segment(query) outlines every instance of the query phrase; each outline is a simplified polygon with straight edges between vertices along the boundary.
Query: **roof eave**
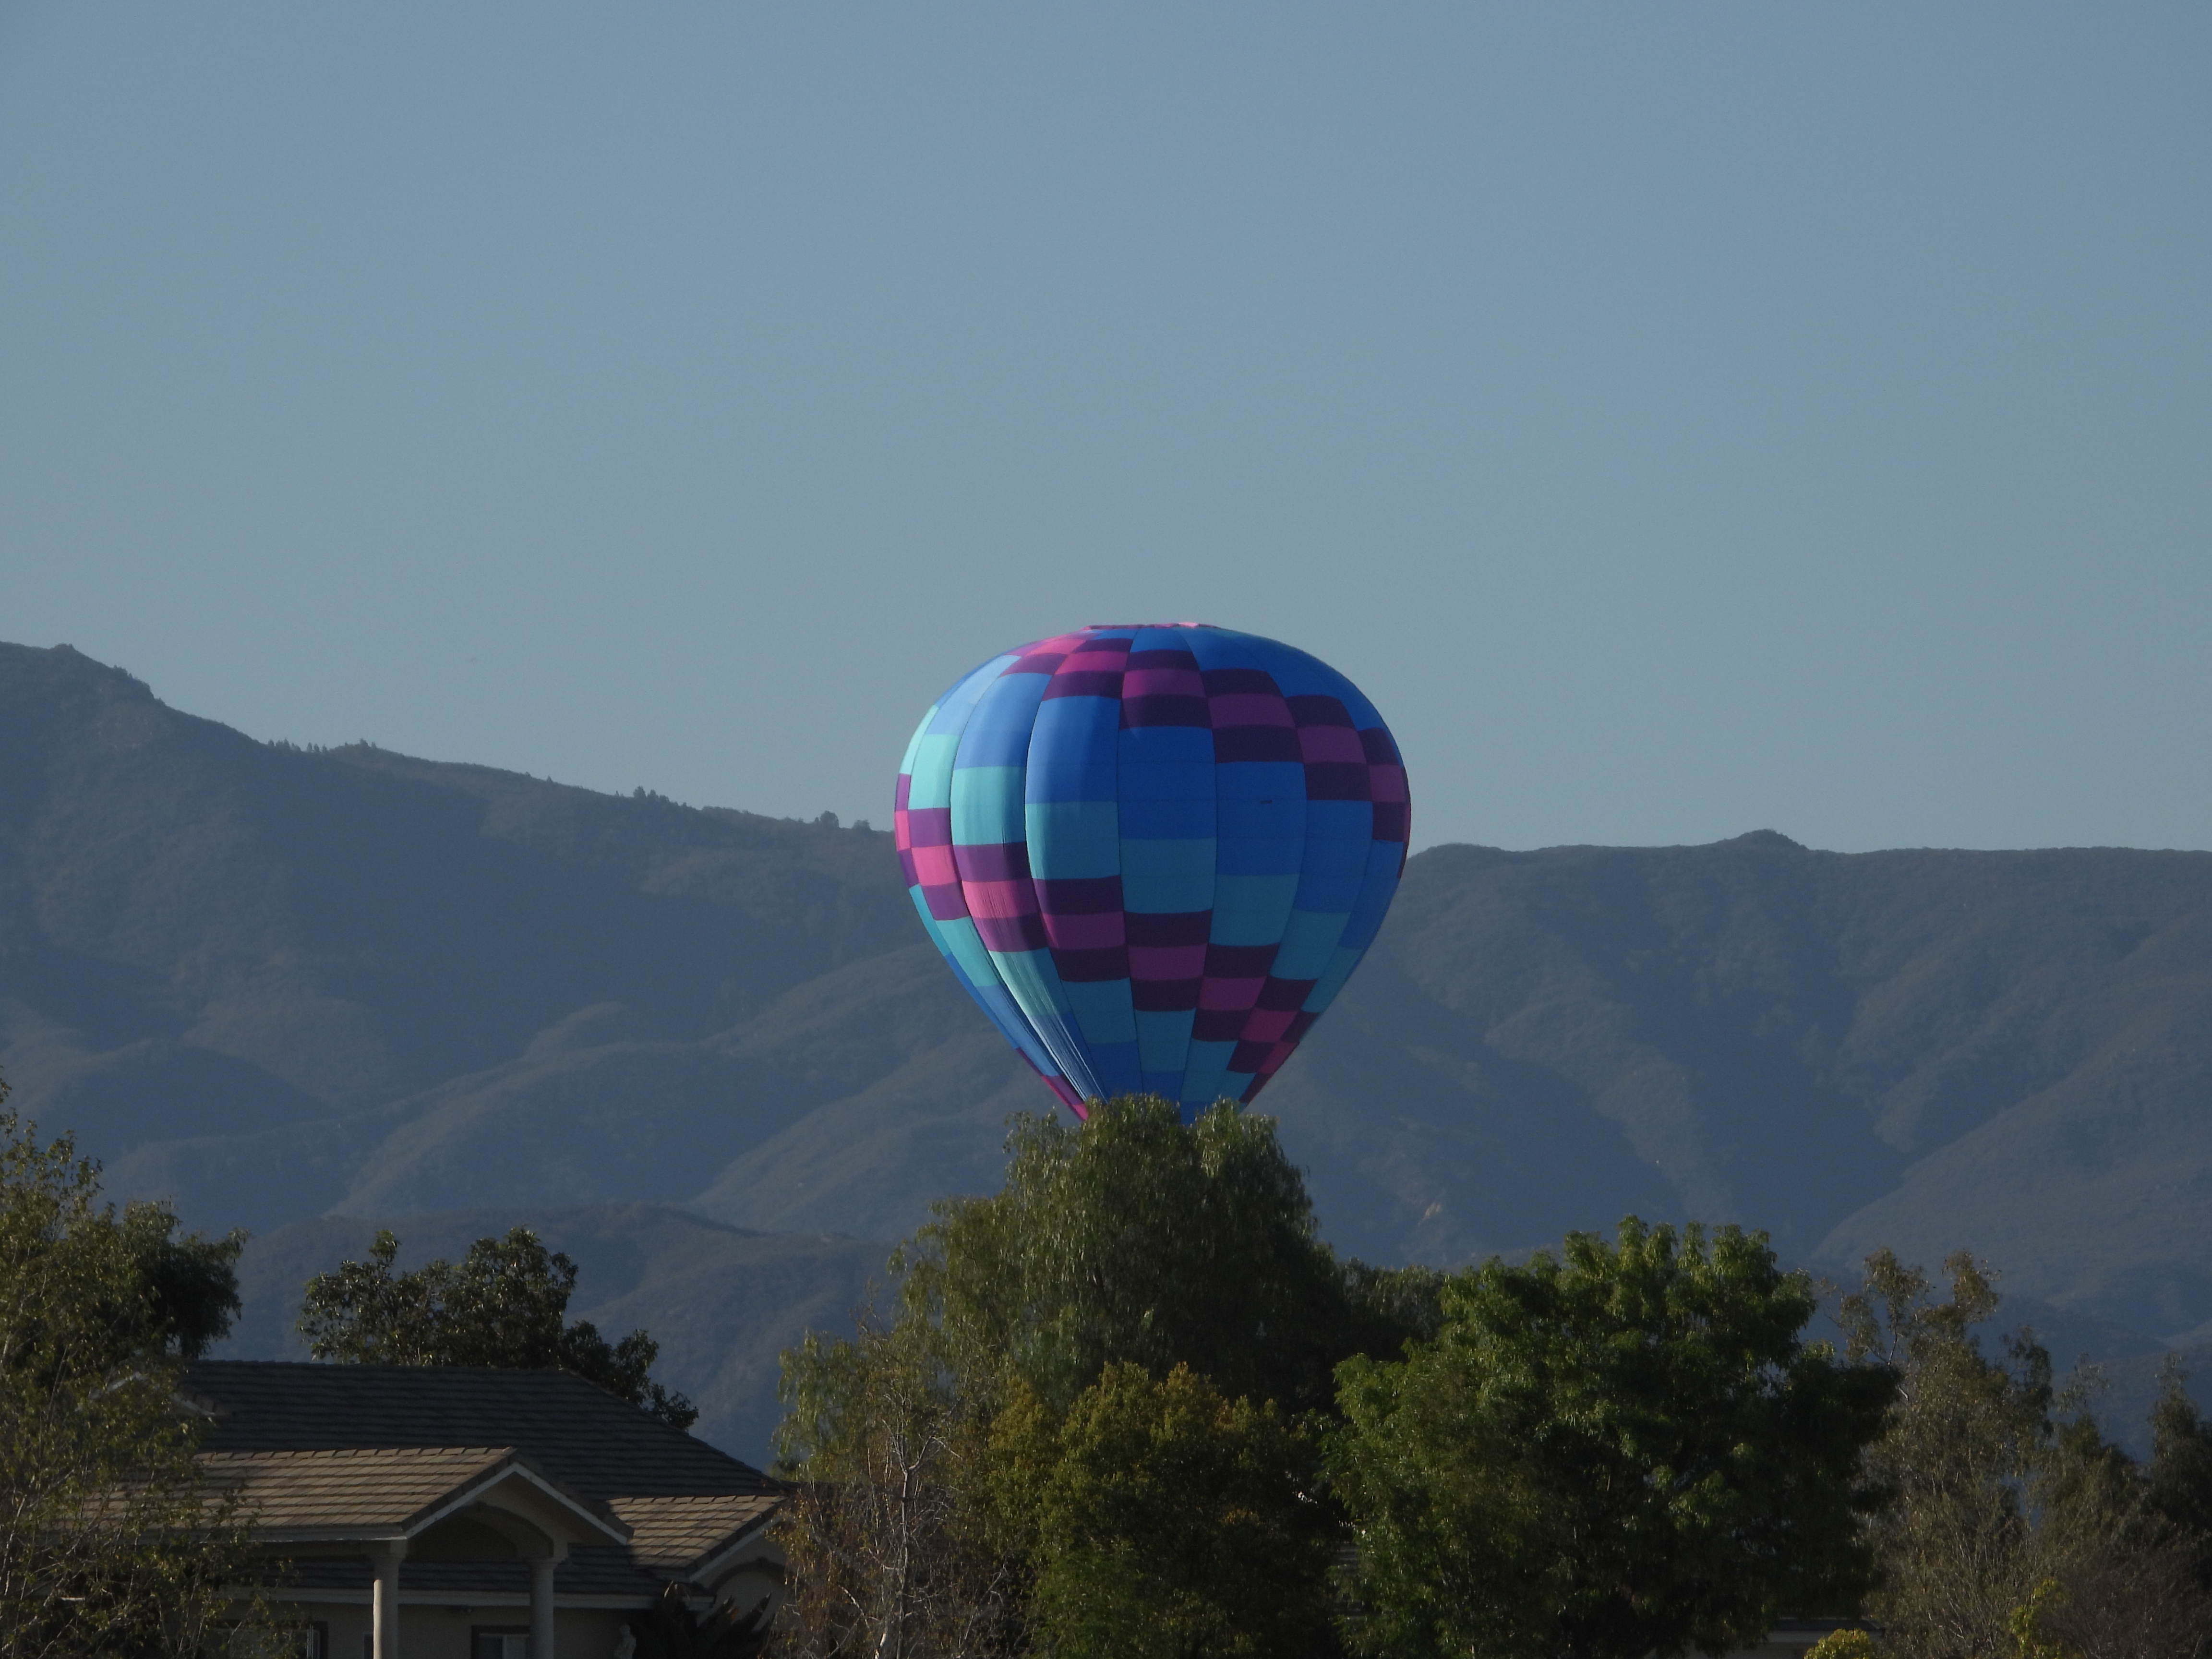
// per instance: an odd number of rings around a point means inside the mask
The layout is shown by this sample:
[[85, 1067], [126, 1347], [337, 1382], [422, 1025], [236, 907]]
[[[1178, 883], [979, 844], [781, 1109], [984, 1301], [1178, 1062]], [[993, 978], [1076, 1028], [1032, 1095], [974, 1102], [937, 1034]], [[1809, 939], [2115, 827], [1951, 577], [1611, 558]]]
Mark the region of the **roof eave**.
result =
[[729, 1558], [755, 1541], [782, 1507], [780, 1500], [770, 1504], [763, 1512], [739, 1526], [694, 1559], [684, 1571], [683, 1577], [691, 1583], [710, 1583], [726, 1565]]
[[434, 1500], [403, 1522], [407, 1536], [416, 1536], [478, 1501], [487, 1492], [509, 1478], [520, 1477], [562, 1509], [582, 1520], [610, 1542], [627, 1547], [632, 1540], [633, 1528], [600, 1506], [562, 1487], [535, 1468], [523, 1453], [511, 1450], [496, 1462], [471, 1476], [445, 1496]]

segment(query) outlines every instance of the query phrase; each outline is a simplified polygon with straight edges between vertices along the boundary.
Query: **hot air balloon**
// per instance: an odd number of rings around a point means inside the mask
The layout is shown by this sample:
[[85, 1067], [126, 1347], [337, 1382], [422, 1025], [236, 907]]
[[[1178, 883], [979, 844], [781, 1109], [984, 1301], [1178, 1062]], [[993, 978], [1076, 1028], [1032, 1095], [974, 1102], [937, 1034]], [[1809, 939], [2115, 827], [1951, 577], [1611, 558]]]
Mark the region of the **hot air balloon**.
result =
[[1249, 1103], [1265, 1087], [1337, 994], [1375, 937], [1403, 872], [1410, 802], [1400, 751], [1378, 713], [1348, 680], [1311, 656], [1272, 640], [1208, 625], [1182, 623], [1089, 627], [998, 655], [960, 679], [926, 714], [908, 745], [896, 787], [896, 847], [917, 911], [959, 981], [1063, 1103], [1082, 1116], [1091, 1099], [1146, 1091], [1179, 1102], [1186, 1119], [1223, 1096]]

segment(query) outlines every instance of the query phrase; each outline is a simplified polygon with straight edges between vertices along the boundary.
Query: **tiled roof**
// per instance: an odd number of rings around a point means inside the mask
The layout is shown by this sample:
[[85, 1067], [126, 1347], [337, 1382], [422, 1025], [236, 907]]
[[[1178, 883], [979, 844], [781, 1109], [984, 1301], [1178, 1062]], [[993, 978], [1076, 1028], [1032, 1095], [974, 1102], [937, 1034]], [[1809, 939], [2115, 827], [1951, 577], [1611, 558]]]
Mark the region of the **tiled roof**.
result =
[[514, 1459], [512, 1448], [439, 1447], [299, 1451], [204, 1452], [201, 1462], [217, 1489], [239, 1491], [258, 1527], [271, 1529], [341, 1528], [368, 1533], [395, 1534], [465, 1483]]
[[719, 1497], [640, 1497], [614, 1499], [610, 1507], [633, 1531], [629, 1551], [640, 1562], [672, 1574], [697, 1560], [704, 1547], [697, 1541], [702, 1538], [720, 1541], [767, 1515], [776, 1504], [774, 1496], [745, 1494]]
[[[562, 1577], [673, 1578], [770, 1512], [783, 1489], [771, 1478], [569, 1373], [540, 1370], [207, 1361], [186, 1368], [185, 1389], [210, 1413], [201, 1444], [211, 1468], [273, 1471], [278, 1462], [308, 1472], [295, 1503], [300, 1511], [343, 1498], [349, 1481], [380, 1514], [406, 1501], [413, 1474], [452, 1469], [445, 1491], [468, 1477], [467, 1459], [494, 1460], [511, 1448], [569, 1494], [614, 1512], [636, 1533], [629, 1551], [580, 1547]], [[402, 1583], [415, 1583], [418, 1568], [410, 1563]], [[313, 1454], [307, 1462], [277, 1454]]]

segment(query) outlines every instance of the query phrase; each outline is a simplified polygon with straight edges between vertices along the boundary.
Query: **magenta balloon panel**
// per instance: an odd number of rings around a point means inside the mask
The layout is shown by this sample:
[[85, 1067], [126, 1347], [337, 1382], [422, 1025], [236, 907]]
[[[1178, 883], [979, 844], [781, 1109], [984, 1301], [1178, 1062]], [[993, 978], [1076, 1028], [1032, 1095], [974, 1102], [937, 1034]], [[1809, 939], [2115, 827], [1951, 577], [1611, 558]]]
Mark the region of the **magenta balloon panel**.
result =
[[1187, 1116], [1222, 1097], [1251, 1102], [1329, 1005], [1374, 939], [1396, 890], [1408, 846], [1409, 794], [1399, 750], [1377, 712], [1347, 679], [1307, 653], [1261, 637], [1196, 623], [1092, 627], [1005, 653], [962, 678], [927, 713], [910, 741], [896, 787], [896, 844], [916, 909], [961, 983], [1058, 1096], [1080, 1115], [1088, 1099], [1145, 1091], [1178, 1101]]

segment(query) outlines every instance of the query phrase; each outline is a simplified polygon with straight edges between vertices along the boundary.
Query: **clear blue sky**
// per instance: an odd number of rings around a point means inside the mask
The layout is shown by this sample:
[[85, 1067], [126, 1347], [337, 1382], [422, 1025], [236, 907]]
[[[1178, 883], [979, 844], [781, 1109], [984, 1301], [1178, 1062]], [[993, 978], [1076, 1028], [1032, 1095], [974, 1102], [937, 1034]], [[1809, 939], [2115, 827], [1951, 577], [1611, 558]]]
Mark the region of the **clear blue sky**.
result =
[[76, 647], [133, 670], [168, 702], [270, 738], [349, 740], [780, 814], [885, 820], [905, 732], [942, 685], [998, 648], [1085, 622], [1198, 617], [1295, 641], [1350, 673], [1393, 720], [1414, 773], [1416, 843], [1695, 842], [1768, 826], [1817, 846], [2212, 845], [2212, 11], [2206, 4], [1283, 5], [243, 4], [15, 0], [0, 7], [0, 639]]

